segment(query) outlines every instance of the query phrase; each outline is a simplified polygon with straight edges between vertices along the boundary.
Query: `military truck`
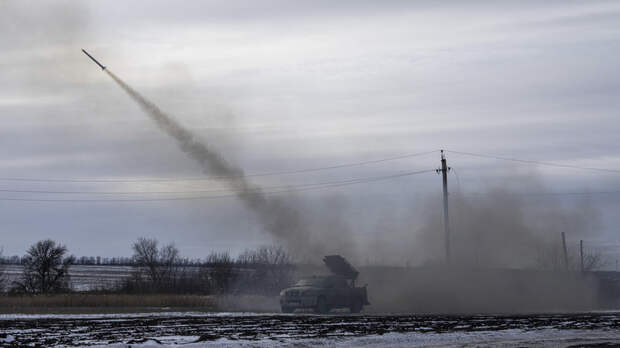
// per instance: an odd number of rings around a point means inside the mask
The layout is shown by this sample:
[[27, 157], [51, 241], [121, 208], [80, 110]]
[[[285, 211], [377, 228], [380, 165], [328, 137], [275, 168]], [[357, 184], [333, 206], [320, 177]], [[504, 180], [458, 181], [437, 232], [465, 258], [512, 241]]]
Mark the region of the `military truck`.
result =
[[324, 256], [323, 261], [332, 274], [325, 276], [315, 276], [299, 280], [295, 285], [289, 288], [282, 290], [280, 294], [280, 302], [282, 313], [290, 313], [298, 309], [311, 309], [318, 313], [328, 313], [330, 310], [338, 308], [348, 308], [351, 313], [359, 313], [362, 309], [364, 305], [369, 305], [366, 286], [360, 287], [355, 287], [355, 281], [359, 273], [346, 259], [339, 255]]

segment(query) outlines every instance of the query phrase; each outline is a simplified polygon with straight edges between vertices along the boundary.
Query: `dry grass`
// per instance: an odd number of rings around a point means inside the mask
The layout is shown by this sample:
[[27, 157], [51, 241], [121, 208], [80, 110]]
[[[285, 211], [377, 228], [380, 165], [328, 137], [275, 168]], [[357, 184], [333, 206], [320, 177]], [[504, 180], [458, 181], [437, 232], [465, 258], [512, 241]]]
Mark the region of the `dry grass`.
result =
[[230, 311], [247, 311], [270, 312], [279, 310], [277, 298], [260, 296], [211, 296], [189, 295], [165, 295], [159, 294], [145, 295], [76, 293], [69, 294], [43, 295], [30, 296], [26, 295], [20, 295], [0, 296], [0, 313], [120, 313], [143, 312], [172, 311], [196, 311], [207, 312]]
[[85, 312], [91, 312], [99, 309], [104, 312], [115, 311], [133, 311], [137, 309], [148, 310], [163, 310], [174, 309], [211, 311], [216, 310], [214, 296], [184, 295], [134, 295], [112, 294], [87, 294], [73, 293], [71, 294], [43, 295], [30, 296], [26, 295], [12, 296], [0, 296], [0, 312], [9, 313], [28, 312], [26, 313], [39, 312], [45, 313], [52, 312], [82, 312], [81, 308]]

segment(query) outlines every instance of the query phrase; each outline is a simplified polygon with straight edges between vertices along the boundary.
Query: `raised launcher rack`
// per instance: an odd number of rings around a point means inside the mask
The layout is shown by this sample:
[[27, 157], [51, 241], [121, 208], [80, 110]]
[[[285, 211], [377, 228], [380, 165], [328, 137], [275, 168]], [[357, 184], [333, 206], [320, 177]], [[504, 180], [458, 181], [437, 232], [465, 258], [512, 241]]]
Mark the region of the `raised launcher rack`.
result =
[[328, 269], [334, 274], [338, 275], [350, 280], [353, 285], [359, 274], [359, 273], [345, 258], [339, 255], [330, 255], [324, 257], [323, 261]]

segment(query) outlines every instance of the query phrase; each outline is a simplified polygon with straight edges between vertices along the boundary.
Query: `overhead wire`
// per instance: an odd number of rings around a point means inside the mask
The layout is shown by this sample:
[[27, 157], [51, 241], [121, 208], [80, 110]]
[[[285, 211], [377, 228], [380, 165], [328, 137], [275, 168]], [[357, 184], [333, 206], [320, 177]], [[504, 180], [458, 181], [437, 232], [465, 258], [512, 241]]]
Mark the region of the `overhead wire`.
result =
[[[153, 194], [196, 194], [205, 193], [228, 192], [232, 190], [224, 187], [223, 189], [203, 190], [179, 191], [72, 191], [40, 190], [3, 189], [0, 189], [0, 192], [9, 193], [45, 194], [55, 194], [59, 195], [72, 194], [107, 195], [130, 195]], [[296, 187], [302, 187], [328, 185], [360, 180], [373, 179], [373, 177], [368, 178], [355, 178], [337, 181], [332, 181], [313, 183], [308, 183], [284, 185], [260, 186], [260, 190], [269, 189], [276, 189]]]
[[[616, 173], [620, 173], [620, 170], [603, 168], [580, 166], [568, 164], [563, 164], [543, 161], [522, 159], [511, 157], [507, 157], [485, 154], [451, 150], [445, 150], [446, 152], [483, 158], [487, 158], [508, 161], [528, 164], [532, 164], [565, 168]], [[616, 194], [620, 193], [620, 190], [612, 190], [608, 191], [594, 191], [572, 192], [542, 192], [520, 193], [512, 193], [516, 196], [580, 196], [595, 195]], [[488, 195], [488, 193], [470, 193], [465, 196], [483, 196]], [[459, 180], [457, 175], [457, 177], [457, 183]]]
[[[183, 194], [198, 194], [224, 192], [230, 192], [230, 189], [197, 190], [185, 191], [82, 191], [48, 190], [4, 189], [0, 189], [0, 193], [51, 194], [66, 195], [118, 195]], [[291, 174], [360, 166], [431, 154], [440, 150], [428, 151], [389, 157], [379, 159], [321, 167], [284, 171], [277, 171], [244, 175], [238, 177], [254, 177]], [[262, 187], [261, 189], [272, 190], [276, 191], [263, 191], [264, 193], [271, 194], [284, 192], [303, 191], [310, 189], [337, 186], [343, 186], [372, 181], [376, 179], [382, 180], [394, 177], [390, 175], [380, 177], [358, 178], [336, 181], [290, 185], [278, 185]], [[78, 182], [83, 183], [102, 182], [115, 183], [148, 182], [192, 181], [227, 178], [223, 176], [210, 176], [201, 178], [171, 178], [118, 180], [114, 179], [46, 179], [24, 178], [0, 178], [1, 181], [52, 182]], [[611, 172], [620, 172], [620, 170], [579, 166], [573, 165], [531, 160], [452, 150], [445, 150], [450, 153], [524, 163], [560, 167]], [[29, 201], [73, 201], [77, 202], [84, 201], [147, 201], [205, 199], [232, 197], [238, 194], [229, 195], [153, 198], [131, 199], [52, 199], [18, 198], [13, 197], [5, 198], [0, 198], [0, 200]], [[564, 192], [548, 192], [514, 193], [518, 196], [567, 196], [590, 195], [619, 194], [620, 190], [610, 191]], [[489, 193], [470, 193], [465, 196], [485, 196]], [[457, 180], [457, 185], [460, 189], [460, 180], [454, 168], [452, 168]]]
[[[567, 164], [563, 164], [533, 160], [528, 160], [510, 157], [505, 157], [493, 155], [468, 152], [451, 150], [444, 150], [446, 152], [477, 157], [486, 158], [509, 161], [530, 164], [568, 168], [572, 168], [574, 169], [620, 173], [620, 170], [602, 168], [588, 167]], [[541, 192], [519, 193], [513, 193], [510, 195], [519, 196], [577, 196], [600, 195], [620, 194], [620, 190], [612, 190], [608, 191], [592, 191], [570, 192]], [[480, 193], [470, 192], [472, 193], [462, 194], [467, 197], [481, 197], [490, 195], [490, 193]], [[460, 180], [453, 166], [451, 168], [456, 177], [458, 187], [460, 192]]]
[[434, 170], [420, 170], [382, 176], [360, 178], [337, 181], [309, 184], [304, 184], [290, 187], [285, 189], [272, 191], [265, 191], [260, 189], [252, 190], [248, 190], [236, 193], [224, 195], [202, 196], [178, 197], [154, 198], [120, 199], [48, 199], [28, 198], [0, 197], [0, 201], [15, 201], [38, 202], [139, 202], [162, 201], [199, 200], [219, 199], [224, 198], [236, 197], [242, 194], [251, 194], [256, 193], [269, 194], [274, 194], [306, 191], [345, 186], [393, 179], [425, 173], [434, 172]]
[[590, 167], [567, 164], [563, 164], [543, 161], [522, 159], [510, 157], [506, 157], [486, 154], [482, 154], [469, 152], [450, 150], [446, 150], [446, 152], [477, 157], [494, 159], [522, 163], [556, 167], [578, 169], [583, 170], [596, 171], [616, 173], [620, 173], [620, 170], [616, 169], [600, 168], [594, 167]]
[[239, 177], [239, 178], [260, 177], [280, 175], [286, 175], [313, 172], [343, 168], [361, 166], [390, 161], [409, 158], [431, 154], [440, 150], [432, 150], [423, 152], [413, 153], [389, 157], [379, 159], [348, 163], [319, 167], [291, 170], [277, 171], [258, 173], [254, 173], [237, 176], [211, 176], [201, 177], [179, 178], [132, 179], [95, 179], [73, 178], [30, 178], [8, 177], [0, 177], [0, 181], [29, 182], [89, 183], [131, 183], [154, 182], [172, 182], [195, 181], [215, 180]]
[[[607, 195], [620, 194], [620, 190], [612, 190], [608, 191], [593, 191], [571, 192], [535, 192], [515, 193], [517, 192], [507, 193], [513, 196], [521, 196], [525, 197], [532, 196], [578, 196], [601, 195]], [[493, 192], [469, 192], [469, 193], [461, 194], [466, 197], [480, 197], [489, 196], [493, 195]]]

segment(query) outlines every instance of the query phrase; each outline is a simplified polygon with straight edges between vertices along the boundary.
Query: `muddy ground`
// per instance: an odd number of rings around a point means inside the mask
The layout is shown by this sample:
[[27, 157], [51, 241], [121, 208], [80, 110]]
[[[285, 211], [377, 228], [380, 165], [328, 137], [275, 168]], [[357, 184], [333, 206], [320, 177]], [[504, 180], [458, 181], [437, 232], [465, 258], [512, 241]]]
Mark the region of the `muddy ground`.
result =
[[[359, 345], [380, 346], [384, 344], [393, 346], [432, 345], [474, 346], [517, 345], [540, 342], [550, 346], [620, 346], [620, 313], [603, 313], [497, 316], [483, 315], [471, 316], [417, 315], [352, 315], [346, 314], [318, 315], [296, 314], [292, 315], [239, 313], [153, 313], [147, 314], [98, 315], [0, 315], [0, 347], [36, 347], [113, 345], [118, 346], [165, 346], [181, 344], [189, 346], [230, 345], [258, 346], [273, 345]], [[548, 340], [552, 335], [556, 340]]]

